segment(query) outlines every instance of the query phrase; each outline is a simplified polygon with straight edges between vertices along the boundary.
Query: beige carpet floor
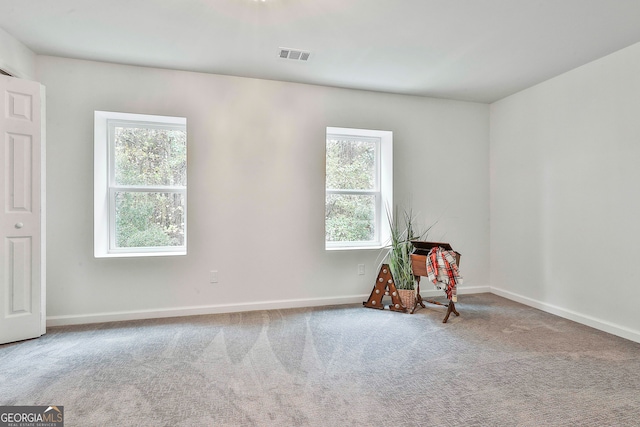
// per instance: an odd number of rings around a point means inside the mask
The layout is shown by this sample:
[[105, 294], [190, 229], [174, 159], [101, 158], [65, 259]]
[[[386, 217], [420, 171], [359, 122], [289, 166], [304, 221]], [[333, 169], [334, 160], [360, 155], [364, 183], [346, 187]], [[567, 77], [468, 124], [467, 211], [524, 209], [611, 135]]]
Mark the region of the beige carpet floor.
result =
[[640, 426], [640, 345], [489, 294], [462, 295], [457, 307], [461, 315], [442, 325], [443, 308], [432, 306], [412, 315], [369, 309], [356, 305], [265, 311], [52, 328], [40, 339], [0, 346], [0, 405], [64, 405], [66, 426], [525, 426]]

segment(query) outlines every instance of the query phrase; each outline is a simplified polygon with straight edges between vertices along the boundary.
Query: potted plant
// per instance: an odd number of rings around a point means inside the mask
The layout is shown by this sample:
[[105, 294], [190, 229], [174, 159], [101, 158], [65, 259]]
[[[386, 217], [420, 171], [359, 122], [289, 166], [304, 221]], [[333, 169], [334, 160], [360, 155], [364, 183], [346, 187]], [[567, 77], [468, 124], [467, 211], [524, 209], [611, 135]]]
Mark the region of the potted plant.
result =
[[409, 309], [412, 309], [416, 302], [415, 279], [413, 273], [410, 256], [413, 250], [412, 240], [422, 240], [426, 236], [433, 225], [429, 226], [426, 230], [421, 232], [416, 229], [415, 224], [415, 218], [411, 210], [405, 210], [400, 217], [396, 206], [396, 214], [391, 216], [389, 211], [387, 211], [391, 234], [389, 244], [385, 249], [387, 252], [385, 257], [388, 261], [395, 285], [404, 306]]

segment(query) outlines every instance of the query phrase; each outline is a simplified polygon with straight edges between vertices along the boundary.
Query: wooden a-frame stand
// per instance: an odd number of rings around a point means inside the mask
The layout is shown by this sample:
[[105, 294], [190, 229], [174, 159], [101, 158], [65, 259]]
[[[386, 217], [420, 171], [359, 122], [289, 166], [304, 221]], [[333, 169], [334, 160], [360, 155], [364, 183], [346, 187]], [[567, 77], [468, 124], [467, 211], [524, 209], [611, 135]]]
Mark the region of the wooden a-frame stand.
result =
[[407, 308], [403, 304], [399, 296], [389, 267], [387, 264], [383, 264], [380, 269], [375, 285], [368, 300], [362, 304], [370, 308], [385, 309], [382, 300], [384, 296], [390, 296], [392, 300], [392, 304], [388, 306], [391, 311], [406, 312]]

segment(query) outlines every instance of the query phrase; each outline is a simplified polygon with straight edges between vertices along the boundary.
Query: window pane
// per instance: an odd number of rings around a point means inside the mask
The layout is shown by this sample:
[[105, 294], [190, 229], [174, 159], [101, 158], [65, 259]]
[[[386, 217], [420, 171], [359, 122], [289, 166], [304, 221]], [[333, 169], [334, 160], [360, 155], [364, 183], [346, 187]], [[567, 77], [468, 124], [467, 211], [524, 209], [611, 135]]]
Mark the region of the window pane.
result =
[[326, 198], [325, 236], [327, 242], [362, 241], [373, 241], [375, 238], [375, 205], [376, 197], [371, 195], [358, 195], [328, 194]]
[[376, 142], [371, 140], [348, 139], [336, 137], [329, 135], [326, 144], [326, 188], [331, 189], [348, 189], [371, 190], [376, 188]]
[[130, 126], [116, 126], [114, 130], [115, 148], [115, 185], [153, 185], [186, 186], [186, 130], [181, 130], [154, 128], [145, 128]]
[[184, 195], [180, 193], [164, 192], [115, 192], [115, 199], [116, 208], [115, 229], [116, 248], [148, 247], [171, 246], [169, 247], [184, 246], [185, 236]]

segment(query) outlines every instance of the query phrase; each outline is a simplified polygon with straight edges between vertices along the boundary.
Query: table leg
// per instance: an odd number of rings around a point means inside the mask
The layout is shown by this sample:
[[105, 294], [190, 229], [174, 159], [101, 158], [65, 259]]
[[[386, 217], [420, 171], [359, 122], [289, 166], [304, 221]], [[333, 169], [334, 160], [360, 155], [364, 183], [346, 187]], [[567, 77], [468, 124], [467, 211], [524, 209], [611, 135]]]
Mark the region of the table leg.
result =
[[449, 317], [451, 313], [453, 313], [457, 316], [459, 316], [459, 314], [455, 308], [455, 306], [454, 302], [450, 300], [448, 306], [446, 315], [443, 321], [443, 323], [447, 323]]

